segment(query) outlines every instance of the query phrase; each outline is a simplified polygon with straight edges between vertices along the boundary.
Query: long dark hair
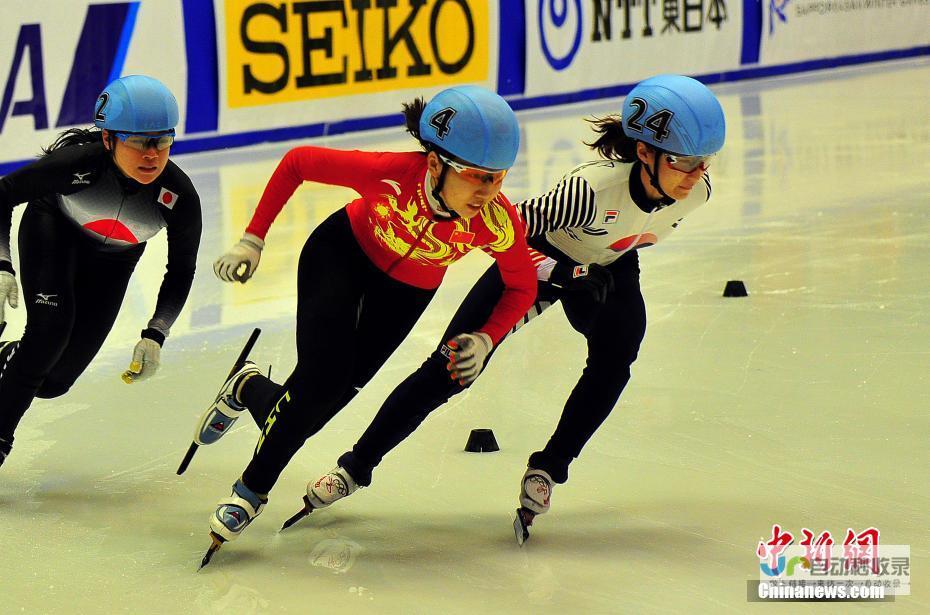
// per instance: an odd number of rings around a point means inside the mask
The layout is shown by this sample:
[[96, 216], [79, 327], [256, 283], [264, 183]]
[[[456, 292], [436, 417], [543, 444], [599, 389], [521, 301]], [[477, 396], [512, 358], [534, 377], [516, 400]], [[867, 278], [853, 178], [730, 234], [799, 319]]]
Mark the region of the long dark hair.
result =
[[610, 160], [615, 160], [628, 163], [638, 160], [636, 149], [636, 140], [631, 138], [624, 133], [620, 115], [609, 115], [604, 117], [594, 117], [585, 120], [592, 124], [592, 130], [599, 136], [592, 142], [584, 143], [598, 152], [601, 157]]
[[426, 153], [433, 150], [433, 146], [421, 137], [419, 129], [419, 123], [424, 110], [426, 106], [425, 98], [419, 97], [412, 101], [404, 103], [402, 106], [406, 131], [414, 137]]
[[45, 156], [56, 150], [73, 145], [82, 145], [100, 142], [102, 133], [101, 129], [95, 127], [93, 128], [72, 128], [60, 133], [54, 142], [47, 147], [43, 147], [41, 157]]

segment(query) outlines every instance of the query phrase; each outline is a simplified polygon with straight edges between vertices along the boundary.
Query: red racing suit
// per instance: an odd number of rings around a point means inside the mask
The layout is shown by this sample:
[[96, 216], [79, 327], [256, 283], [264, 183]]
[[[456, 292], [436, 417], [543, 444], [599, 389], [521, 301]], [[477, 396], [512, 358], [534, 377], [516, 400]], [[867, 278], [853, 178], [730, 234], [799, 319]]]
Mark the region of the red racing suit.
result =
[[344, 151], [312, 146], [294, 148], [284, 156], [268, 183], [246, 231], [264, 239], [274, 219], [303, 180], [351, 188], [361, 196], [346, 206], [353, 233], [361, 248], [373, 264], [395, 280], [424, 289], [435, 289], [440, 285], [448, 266], [474, 249], [481, 249], [496, 260], [506, 288], [487, 321], [478, 331], [488, 334], [496, 345], [533, 304], [537, 288], [536, 273], [527, 248], [523, 225], [515, 208], [502, 193], [471, 219], [445, 219], [434, 214], [429, 204], [426, 159], [422, 152], [405, 153]]

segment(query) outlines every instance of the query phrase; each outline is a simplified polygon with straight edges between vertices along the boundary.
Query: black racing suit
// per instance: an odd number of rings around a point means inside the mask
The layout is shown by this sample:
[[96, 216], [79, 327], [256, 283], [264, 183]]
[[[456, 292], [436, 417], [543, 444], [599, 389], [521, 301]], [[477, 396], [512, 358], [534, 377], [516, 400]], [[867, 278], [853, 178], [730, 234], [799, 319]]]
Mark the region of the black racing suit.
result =
[[170, 160], [160, 177], [145, 186], [121, 174], [101, 141], [63, 146], [0, 179], [0, 271], [14, 272], [10, 251], [10, 232], [13, 206], [27, 201], [19, 231], [19, 280], [27, 314], [25, 330], [19, 343], [7, 344], [0, 353], [0, 438], [11, 444], [14, 430], [35, 396], [48, 399], [64, 394], [88, 366], [113, 326], [133, 270], [145, 247], [145, 241], [167, 227], [168, 260], [154, 315], [141, 335], [162, 344], [188, 297], [192, 283], [202, 227], [200, 200], [189, 178]]

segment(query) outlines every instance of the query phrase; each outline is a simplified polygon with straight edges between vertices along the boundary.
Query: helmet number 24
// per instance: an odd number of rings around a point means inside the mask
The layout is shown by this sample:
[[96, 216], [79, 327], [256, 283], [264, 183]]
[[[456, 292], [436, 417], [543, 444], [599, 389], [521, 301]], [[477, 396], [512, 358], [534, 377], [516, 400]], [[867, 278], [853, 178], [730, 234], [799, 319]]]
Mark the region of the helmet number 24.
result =
[[627, 124], [631, 129], [641, 133], [644, 131], [644, 127], [650, 130], [654, 133], [656, 141], [661, 142], [665, 140], [669, 135], [669, 131], [668, 127], [674, 115], [669, 109], [662, 109], [651, 115], [641, 124], [639, 121], [647, 110], [647, 102], [641, 98], [634, 98], [630, 103], [635, 109], [632, 117], [628, 119]]

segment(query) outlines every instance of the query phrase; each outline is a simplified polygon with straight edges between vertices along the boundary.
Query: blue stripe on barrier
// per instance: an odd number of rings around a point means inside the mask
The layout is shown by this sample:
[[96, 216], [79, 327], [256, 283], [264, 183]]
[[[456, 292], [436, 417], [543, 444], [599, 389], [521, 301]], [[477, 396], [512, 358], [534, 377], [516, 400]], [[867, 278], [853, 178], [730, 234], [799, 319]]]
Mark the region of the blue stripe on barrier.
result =
[[740, 64], [753, 64], [758, 63], [760, 55], [762, 28], [762, 4], [761, 0], [743, 0], [743, 28], [741, 54]]
[[119, 2], [106, 4], [89, 4], [74, 56], [55, 127], [82, 125], [93, 121], [94, 101], [109, 82], [116, 66], [121, 45], [128, 44], [126, 39], [128, 15], [133, 3]]
[[[185, 138], [176, 142], [172, 149], [173, 154], [191, 153], [226, 148], [247, 146], [261, 143], [310, 138], [401, 125], [403, 121], [400, 113], [389, 115], [299, 126], [198, 138]], [[864, 63], [930, 55], [930, 45], [905, 49], [807, 61], [783, 65], [733, 70], [694, 76], [705, 83], [710, 84], [795, 73]], [[632, 89], [633, 83], [568, 93], [509, 100], [514, 109], [534, 108], [624, 95]], [[1, 176], [33, 160], [22, 160], [0, 164]]]
[[503, 10], [505, 2], [501, 2], [499, 6], [499, 29], [498, 80], [497, 91], [502, 96], [522, 95], [525, 91], [526, 41], [525, 12], [525, 2], [507, 2], [507, 11]]
[[[218, 65], [216, 38], [216, 24], [213, 0], [182, 0], [183, 17], [185, 26], [185, 42], [188, 70], [187, 106], [185, 116], [185, 133], [191, 133], [217, 131], [218, 126], [219, 88]], [[213, 24], [213, 27], [204, 27], [204, 24]]]
[[116, 52], [107, 81], [107, 84], [120, 77], [125, 63], [126, 56], [134, 27], [139, 7], [139, 2], [128, 2], [127, 11], [121, 32]]

